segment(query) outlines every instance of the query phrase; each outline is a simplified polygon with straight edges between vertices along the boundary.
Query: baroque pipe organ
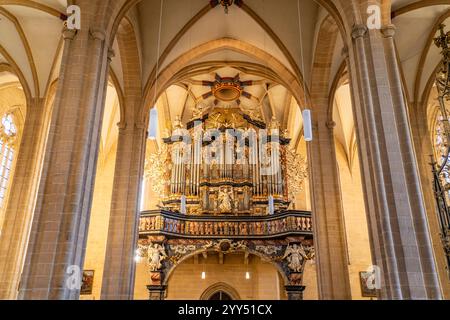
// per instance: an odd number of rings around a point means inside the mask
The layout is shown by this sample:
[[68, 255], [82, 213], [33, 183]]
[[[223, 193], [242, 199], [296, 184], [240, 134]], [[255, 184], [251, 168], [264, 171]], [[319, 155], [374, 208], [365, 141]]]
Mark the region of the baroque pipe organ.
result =
[[239, 108], [214, 108], [210, 113], [199, 113], [184, 127], [179, 118], [174, 122], [172, 134], [163, 140], [158, 151], [147, 158], [145, 173], [152, 182], [152, 189], [159, 197], [159, 209], [142, 212], [140, 220], [138, 254], [147, 259], [151, 282], [147, 287], [150, 294], [150, 299], [164, 299], [168, 282], [168, 275], [185, 257], [213, 251], [223, 255], [237, 251], [256, 255], [276, 265], [286, 280], [285, 288], [289, 299], [301, 299], [303, 290], [303, 270], [307, 261], [314, 258], [311, 212], [295, 210], [292, 200], [301, 191], [307, 172], [305, 160], [289, 147], [290, 141], [286, 136], [286, 132], [280, 132], [280, 123], [274, 118], [267, 124], [260, 120], [255, 120]]
[[287, 172], [297, 169], [288, 167], [289, 140], [279, 133], [279, 124], [274, 118], [267, 129], [263, 122], [254, 121], [249, 117], [232, 110], [222, 109], [202, 118], [188, 123], [187, 128], [183, 128], [179, 120], [175, 122], [175, 129], [171, 137], [164, 139], [162, 151], [154, 157], [153, 161], [163, 161], [163, 172], [158, 190], [161, 197], [161, 206], [165, 210], [196, 215], [200, 214], [207, 215], [227, 214], [236, 215], [264, 215], [288, 209], [291, 200], [289, 190], [291, 186], [296, 190], [295, 181], [288, 181], [292, 175], [306, 175], [306, 169], [301, 173]]

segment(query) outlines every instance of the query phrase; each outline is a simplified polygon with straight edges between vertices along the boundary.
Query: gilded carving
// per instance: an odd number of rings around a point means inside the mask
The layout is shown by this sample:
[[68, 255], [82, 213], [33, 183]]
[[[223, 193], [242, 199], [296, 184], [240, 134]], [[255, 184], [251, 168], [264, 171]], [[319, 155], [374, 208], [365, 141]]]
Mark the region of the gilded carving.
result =
[[156, 193], [160, 198], [160, 200], [164, 199], [167, 195], [166, 193], [166, 189], [170, 184], [169, 170], [171, 169], [169, 158], [168, 159], [169, 154], [167, 146], [163, 143], [156, 153], [151, 153], [147, 158], [145, 165], [145, 178], [150, 179], [151, 183], [152, 191]]
[[304, 260], [311, 260], [314, 256], [314, 251], [310, 248], [306, 249], [302, 244], [298, 245], [297, 243], [293, 245], [289, 245], [286, 249], [285, 253], [282, 259], [286, 259], [288, 262], [288, 266], [292, 271], [297, 272], [303, 272]]

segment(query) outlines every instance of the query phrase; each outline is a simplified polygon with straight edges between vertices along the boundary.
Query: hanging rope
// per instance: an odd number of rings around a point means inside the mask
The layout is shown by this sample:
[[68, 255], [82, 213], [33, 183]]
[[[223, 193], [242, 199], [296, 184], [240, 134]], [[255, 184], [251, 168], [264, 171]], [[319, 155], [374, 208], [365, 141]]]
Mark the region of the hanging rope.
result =
[[156, 107], [156, 102], [158, 90], [159, 71], [160, 53], [161, 38], [162, 22], [163, 10], [164, 0], [161, 0], [160, 11], [159, 23], [158, 36], [157, 44], [156, 63], [156, 72], [155, 85], [154, 96], [153, 100]]
[[307, 105], [307, 98], [306, 94], [307, 90], [306, 86], [305, 73], [304, 51], [302, 37], [302, 24], [300, 6], [300, 0], [297, 0], [297, 7], [299, 31], [299, 37], [301, 54], [302, 74], [303, 72], [302, 78], [304, 93], [304, 97], [305, 109]]
[[299, 33], [300, 50], [301, 52], [302, 76], [304, 100], [304, 110], [302, 113], [303, 117], [303, 121], [304, 133], [305, 141], [312, 141], [313, 136], [312, 133], [311, 112], [307, 107], [307, 91], [305, 75], [306, 74], [305, 70], [304, 51], [302, 37], [302, 23], [300, 7], [300, 0], [297, 0], [297, 11], [298, 15]]

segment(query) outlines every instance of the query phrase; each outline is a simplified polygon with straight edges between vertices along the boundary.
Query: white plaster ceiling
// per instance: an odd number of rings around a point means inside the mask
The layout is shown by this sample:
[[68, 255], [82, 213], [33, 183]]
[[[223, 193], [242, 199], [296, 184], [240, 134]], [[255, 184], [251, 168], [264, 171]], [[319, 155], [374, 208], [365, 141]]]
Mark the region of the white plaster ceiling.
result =
[[[402, 67], [407, 89], [410, 99], [414, 99], [415, 81], [418, 71], [420, 58], [427, 44], [430, 33], [438, 18], [450, 9], [450, 5], [446, 5], [432, 6], [411, 11], [394, 18], [393, 22], [397, 28], [395, 36], [395, 41], [399, 57]], [[421, 76], [419, 92], [422, 93], [433, 71], [440, 60], [440, 51], [433, 43], [426, 58], [426, 63]], [[447, 19], [445, 24], [450, 25], [450, 19]]]
[[[178, 41], [164, 60], [158, 66], [160, 70], [182, 54], [206, 42], [223, 38], [231, 38], [241, 40], [267, 52], [283, 63], [291, 71], [295, 69], [289, 62], [287, 54], [290, 54], [298, 66], [302, 66], [301, 57], [297, 1], [292, 0], [272, 1], [255, 1], [247, 0], [245, 3], [260, 16], [282, 41], [288, 50], [285, 54], [264, 29], [245, 11], [234, 6], [230, 7], [229, 14], [225, 14], [222, 7], [218, 6], [210, 10], [202, 17], [196, 21]], [[142, 1], [138, 6], [143, 58], [143, 76], [144, 82], [156, 65], [156, 56], [164, 51], [170, 42], [186, 23], [202, 8], [207, 5], [207, 1], [201, 0], [181, 1], [173, 0], [167, 0], [163, 2], [162, 12], [163, 22], [159, 25], [161, 12], [160, 1]], [[302, 24], [302, 42], [304, 47], [305, 65], [309, 70], [312, 57], [312, 44], [314, 36], [315, 23], [318, 10], [317, 4], [311, 0], [301, 2]], [[225, 60], [230, 59], [230, 53], [224, 50], [214, 54], [214, 59]], [[264, 65], [265, 61], [257, 61]], [[243, 60], [253, 59], [248, 57]]]
[[67, 5], [67, 1], [65, 0], [34, 0], [34, 2], [38, 2], [39, 3], [53, 8], [60, 11], [64, 12], [66, 9]]
[[[63, 22], [58, 18], [37, 8], [32, 8], [22, 5], [0, 5], [0, 8], [7, 11], [0, 14], [0, 44], [8, 53], [19, 67], [24, 76], [32, 95], [35, 96], [37, 91], [34, 85], [33, 67], [35, 67], [38, 87], [41, 98], [45, 94], [45, 90], [51, 76], [51, 69], [58, 54], [57, 51], [60, 39]], [[66, 1], [53, 0], [41, 1], [36, 2], [61, 12], [65, 12]], [[29, 55], [26, 50], [27, 44], [30, 49]], [[12, 14], [12, 20], [7, 16]], [[20, 30], [24, 31], [22, 37]]]
[[18, 20], [25, 34], [31, 50], [32, 55], [38, 76], [40, 92], [44, 93], [53, 63], [57, 54], [58, 45], [61, 39], [62, 21], [45, 13], [31, 8], [16, 6], [4, 6], [4, 8], [14, 15]]

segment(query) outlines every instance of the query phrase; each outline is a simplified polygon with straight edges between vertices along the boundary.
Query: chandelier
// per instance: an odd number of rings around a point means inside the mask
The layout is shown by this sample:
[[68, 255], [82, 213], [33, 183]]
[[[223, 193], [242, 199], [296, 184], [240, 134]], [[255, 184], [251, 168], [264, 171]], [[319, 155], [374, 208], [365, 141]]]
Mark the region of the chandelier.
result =
[[[441, 117], [441, 122], [442, 138], [445, 142], [441, 157], [436, 161], [432, 160], [433, 182], [433, 186], [437, 207], [440, 230], [440, 235], [446, 257], [448, 273], [450, 277], [450, 210], [449, 206], [450, 202], [450, 185], [449, 181], [450, 175], [450, 119], [446, 107], [446, 101], [450, 101], [450, 32], [444, 32], [445, 25], [439, 25], [440, 35], [434, 39], [434, 43], [438, 48], [442, 49], [441, 53], [442, 59], [437, 72], [435, 82], [438, 93], [438, 98]], [[440, 165], [436, 162], [440, 160]]]
[[211, 0], [210, 3], [211, 7], [213, 8], [217, 6], [219, 4], [223, 6], [224, 8], [225, 13], [228, 14], [228, 8], [234, 4], [239, 7], [243, 4], [243, 0]]

